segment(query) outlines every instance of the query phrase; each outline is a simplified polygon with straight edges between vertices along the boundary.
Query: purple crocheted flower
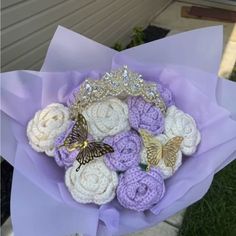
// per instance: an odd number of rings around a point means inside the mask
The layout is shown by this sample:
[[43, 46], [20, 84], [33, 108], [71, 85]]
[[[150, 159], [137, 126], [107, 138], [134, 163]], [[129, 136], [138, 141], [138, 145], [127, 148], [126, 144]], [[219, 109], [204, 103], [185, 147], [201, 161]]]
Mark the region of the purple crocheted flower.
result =
[[73, 90], [69, 95], [66, 102], [68, 107], [75, 103], [77, 94], [79, 92], [80, 88], [80, 86], [79, 86], [74, 89]]
[[157, 89], [159, 92], [161, 96], [164, 101], [166, 106], [169, 107], [172, 105], [174, 105], [174, 101], [172, 92], [166, 87], [163, 85], [159, 83], [157, 85]]
[[109, 153], [105, 156], [104, 160], [106, 164], [111, 170], [120, 171], [124, 171], [133, 166], [138, 165], [140, 161], [141, 156], [140, 158], [141, 143], [140, 136], [134, 131], [127, 131], [118, 134], [114, 136], [105, 138], [103, 143], [106, 143], [113, 147], [114, 151], [113, 153]]
[[55, 148], [54, 157], [57, 164], [61, 167], [69, 168], [73, 163], [75, 160], [77, 156], [79, 151], [77, 150], [76, 150], [72, 152], [68, 152], [66, 148], [65, 147], [61, 147], [59, 148], [60, 145], [62, 145], [65, 139], [71, 131], [72, 128], [74, 124], [72, 121], [68, 129], [59, 136], [55, 141]]
[[145, 129], [147, 130], [154, 135], [158, 135], [164, 131], [164, 117], [160, 109], [153, 104], [151, 103], [146, 102], [142, 97], [129, 97], [128, 100], [129, 116], [129, 120], [130, 124], [133, 128], [137, 130], [140, 129]]
[[163, 179], [158, 169], [152, 168], [148, 172], [142, 171], [140, 167], [138, 166], [130, 169], [120, 176], [119, 183], [117, 190], [117, 198], [121, 205], [126, 208], [138, 211], [143, 211], [151, 208], [153, 205], [158, 203], [163, 197], [165, 192], [165, 188]]

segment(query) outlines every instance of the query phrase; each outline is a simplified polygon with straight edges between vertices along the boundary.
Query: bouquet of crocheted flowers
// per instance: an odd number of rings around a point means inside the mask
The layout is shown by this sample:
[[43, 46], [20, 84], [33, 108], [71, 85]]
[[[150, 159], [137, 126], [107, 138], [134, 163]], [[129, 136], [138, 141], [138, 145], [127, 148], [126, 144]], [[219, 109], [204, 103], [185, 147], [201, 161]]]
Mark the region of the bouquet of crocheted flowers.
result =
[[75, 88], [67, 100], [67, 106], [57, 103], [53, 103], [41, 110], [36, 112], [33, 119], [29, 121], [27, 128], [27, 134], [31, 147], [38, 152], [44, 152], [55, 160], [56, 164], [65, 169], [65, 183], [74, 200], [80, 203], [94, 203], [100, 205], [110, 202], [116, 197], [121, 205], [126, 208], [138, 211], [145, 211], [161, 200], [165, 193], [165, 180], [173, 175], [181, 166], [183, 156], [190, 156], [195, 152], [200, 141], [200, 134], [193, 118], [175, 106], [174, 98], [170, 90], [159, 83], [148, 82], [140, 75], [129, 70], [125, 65], [124, 67], [106, 74], [98, 80], [87, 79], [80, 86]]

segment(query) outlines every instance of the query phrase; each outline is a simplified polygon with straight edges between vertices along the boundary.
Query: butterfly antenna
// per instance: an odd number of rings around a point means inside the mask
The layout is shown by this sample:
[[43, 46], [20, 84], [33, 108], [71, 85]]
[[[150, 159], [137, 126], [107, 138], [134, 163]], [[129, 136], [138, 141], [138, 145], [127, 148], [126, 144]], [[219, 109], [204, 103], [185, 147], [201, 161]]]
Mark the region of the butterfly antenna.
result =
[[[79, 165], [76, 170], [77, 173], [82, 165], [80, 162]], [[78, 160], [77, 159], [77, 161], [78, 161]]]
[[58, 148], [61, 148], [66, 146], [63, 144], [61, 145], [59, 145]]

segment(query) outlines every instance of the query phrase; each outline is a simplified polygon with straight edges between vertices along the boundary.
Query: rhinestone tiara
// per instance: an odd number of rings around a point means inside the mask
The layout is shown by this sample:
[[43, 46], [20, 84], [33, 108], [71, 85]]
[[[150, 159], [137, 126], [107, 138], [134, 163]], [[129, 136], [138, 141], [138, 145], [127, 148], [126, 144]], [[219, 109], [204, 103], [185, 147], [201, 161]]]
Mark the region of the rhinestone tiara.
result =
[[95, 102], [103, 100], [106, 98], [111, 97], [118, 96], [122, 97], [129, 96], [141, 96], [148, 102], [154, 103], [162, 112], [164, 115], [166, 110], [166, 106], [157, 89], [157, 84], [155, 83], [148, 82], [142, 79], [142, 75], [136, 73], [129, 70], [127, 66], [123, 66], [123, 67], [105, 74], [100, 80], [96, 80], [86, 79], [81, 85], [79, 90], [75, 96], [75, 101], [70, 107], [70, 111], [72, 119], [77, 117], [78, 112], [81, 113], [86, 107]]

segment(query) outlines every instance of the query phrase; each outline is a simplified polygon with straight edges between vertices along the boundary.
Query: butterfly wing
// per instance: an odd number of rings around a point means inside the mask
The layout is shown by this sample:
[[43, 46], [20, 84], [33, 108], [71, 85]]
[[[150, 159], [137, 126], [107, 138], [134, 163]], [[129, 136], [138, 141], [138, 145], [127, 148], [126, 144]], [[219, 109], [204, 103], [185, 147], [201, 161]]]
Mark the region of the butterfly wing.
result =
[[77, 157], [77, 161], [78, 161], [80, 165], [79, 166], [77, 169], [77, 172], [81, 165], [85, 165], [85, 164], [90, 162], [91, 161], [96, 157], [99, 157], [111, 152], [114, 152], [114, 150], [110, 145], [100, 142], [90, 142], [92, 143], [88, 143], [87, 147], [86, 147], [80, 151]]
[[89, 154], [90, 155], [94, 157], [99, 157], [104, 155], [108, 153], [114, 152], [114, 150], [110, 145], [100, 142], [91, 142], [91, 144], [90, 142], [86, 148], [88, 150]]
[[146, 149], [147, 153], [147, 156], [148, 170], [150, 166], [154, 166], [158, 165], [159, 162], [162, 156], [162, 145], [160, 141], [155, 138], [150, 134], [146, 131], [144, 130], [140, 130], [140, 133], [142, 137], [144, 145]]
[[76, 170], [77, 172], [81, 166], [86, 164], [93, 160], [93, 158], [90, 154], [89, 156], [86, 148], [85, 148], [81, 150], [80, 150], [79, 154], [77, 156], [77, 158], [76, 158], [79, 163], [79, 165]]
[[179, 136], [176, 136], [168, 141], [163, 147], [163, 152], [162, 157], [166, 166], [169, 167], [173, 168], [174, 167], [176, 162], [177, 154], [180, 148], [180, 146], [183, 140], [183, 138]]
[[87, 123], [83, 115], [79, 113], [78, 116], [77, 120], [74, 125], [71, 132], [66, 138], [64, 142], [64, 146], [65, 146], [70, 149], [72, 147], [75, 145], [75, 146], [79, 146], [79, 144], [81, 144], [87, 139], [88, 131]]

